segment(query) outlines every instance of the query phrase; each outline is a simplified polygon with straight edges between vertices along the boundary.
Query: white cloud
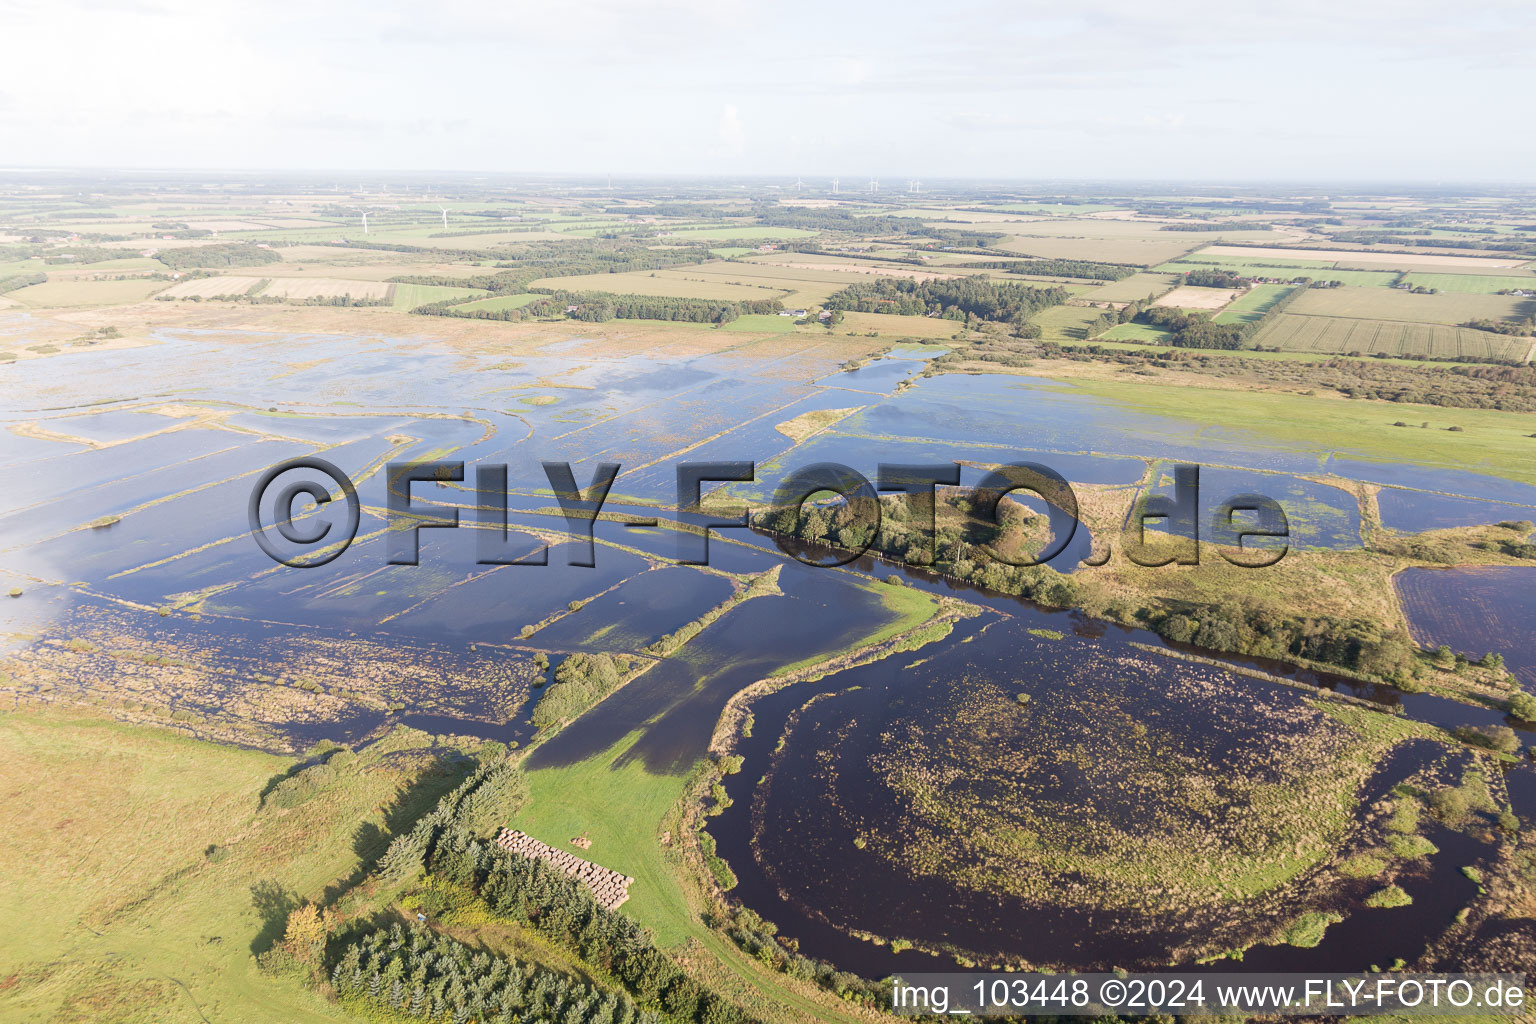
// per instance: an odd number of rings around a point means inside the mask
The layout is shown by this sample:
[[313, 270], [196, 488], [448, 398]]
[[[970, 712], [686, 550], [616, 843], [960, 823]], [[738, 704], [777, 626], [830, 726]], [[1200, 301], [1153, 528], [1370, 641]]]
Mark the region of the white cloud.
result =
[[722, 152], [729, 156], [740, 156], [745, 150], [746, 137], [737, 106], [727, 103], [722, 109], [717, 130]]

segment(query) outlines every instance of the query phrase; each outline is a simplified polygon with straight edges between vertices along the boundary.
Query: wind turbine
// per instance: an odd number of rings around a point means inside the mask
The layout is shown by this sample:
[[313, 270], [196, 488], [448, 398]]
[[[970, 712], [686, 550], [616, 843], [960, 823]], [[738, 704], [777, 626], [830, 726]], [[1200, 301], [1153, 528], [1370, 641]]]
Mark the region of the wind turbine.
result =
[[442, 213], [442, 221], [445, 231], [448, 227], [448, 212], [446, 207], [440, 206], [440, 209]]
[[796, 190], [797, 194], [801, 191], [802, 187], [802, 182], [800, 176], [797, 175], [797, 179], [795, 185]]
[[362, 225], [365, 236], [368, 234], [368, 215], [366, 210], [362, 211], [361, 212]]
[[839, 188], [839, 179], [835, 177], [832, 180], [832, 191], [834, 195], [838, 194]]

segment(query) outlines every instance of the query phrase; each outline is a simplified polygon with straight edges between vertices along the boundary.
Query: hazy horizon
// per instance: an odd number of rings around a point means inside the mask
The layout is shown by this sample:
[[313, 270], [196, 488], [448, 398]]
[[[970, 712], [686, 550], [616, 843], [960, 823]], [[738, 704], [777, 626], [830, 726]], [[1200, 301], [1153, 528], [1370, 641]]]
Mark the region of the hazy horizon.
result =
[[1052, 5], [965, 3], [934, 11], [912, 5], [779, 5], [766, 12], [739, 2], [583, 0], [554, 9], [450, 1], [426, 14], [401, 6], [270, 4], [258, 15], [235, 4], [186, 0], [0, 0], [0, 23], [17, 45], [0, 70], [0, 121], [7, 167], [313, 172], [353, 168], [445, 168], [533, 176], [791, 178], [871, 175], [1021, 181], [1528, 183], [1536, 142], [1506, 111], [1527, 84], [1528, 43], [1536, 8], [1509, 2], [1301, 4], [1239, 12], [1202, 3]]

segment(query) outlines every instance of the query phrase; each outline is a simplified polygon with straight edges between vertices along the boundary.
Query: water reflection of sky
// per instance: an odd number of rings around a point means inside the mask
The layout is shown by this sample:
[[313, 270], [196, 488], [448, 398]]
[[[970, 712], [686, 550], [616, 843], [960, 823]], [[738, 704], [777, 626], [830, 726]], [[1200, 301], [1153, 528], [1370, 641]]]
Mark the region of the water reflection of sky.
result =
[[[967, 468], [1025, 461], [1043, 463], [1079, 485], [1136, 483], [1152, 458], [1204, 465], [1205, 498], [1253, 490], [1279, 498], [1302, 546], [1335, 547], [1358, 544], [1359, 516], [1351, 495], [1297, 476], [1329, 472], [1390, 485], [1379, 500], [1388, 526], [1406, 529], [1533, 516], [1533, 510], [1487, 500], [1536, 502], [1536, 488], [1458, 469], [1383, 465], [1350, 457], [1346, 438], [1332, 456], [1264, 437], [1149, 415], [1089, 396], [1067, 383], [1009, 375], [919, 375], [942, 347], [907, 346], [858, 369], [797, 376], [797, 355], [751, 361], [738, 353], [618, 355], [580, 339], [533, 353], [468, 353], [426, 338], [164, 330], [153, 331], [150, 347], [82, 350], [9, 364], [0, 412], [0, 461], [8, 484], [0, 498], [0, 566], [40, 594], [48, 583], [69, 583], [150, 606], [193, 591], [219, 591], [205, 606], [210, 613], [358, 629], [387, 616], [399, 635], [461, 639], [512, 623], [526, 625], [643, 572], [645, 559], [610, 549], [599, 572], [506, 569], [477, 574], [471, 546], [438, 540], [415, 575], [343, 583], [381, 543], [362, 543], [334, 570], [285, 587], [246, 535], [246, 499], [256, 474], [295, 455], [320, 454], [354, 478], [366, 509], [385, 506], [384, 460], [426, 457], [508, 463], [513, 510], [552, 505], [541, 461], [570, 461], [583, 484], [600, 461], [622, 464], [614, 499], [672, 504], [679, 461], [753, 461], [759, 480], [732, 491], [764, 498], [792, 469], [818, 461], [844, 462], [875, 478], [879, 463], [967, 463]], [[10, 632], [56, 620], [71, 606], [66, 589], [54, 588], [48, 600], [16, 602]], [[677, 555], [676, 537], [601, 524], [598, 536], [661, 558]], [[780, 425], [828, 408], [856, 411], [798, 444]], [[415, 487], [418, 500], [472, 504], [473, 469], [458, 488]], [[717, 555], [746, 572], [775, 561], [751, 548], [716, 544]], [[550, 522], [513, 511], [513, 527], [550, 529]], [[547, 633], [579, 641], [572, 622]], [[364, 514], [364, 534], [383, 526], [371, 511]], [[676, 588], [653, 581], [643, 589], [657, 596]], [[463, 565], [442, 563], [442, 551], [462, 555]]]

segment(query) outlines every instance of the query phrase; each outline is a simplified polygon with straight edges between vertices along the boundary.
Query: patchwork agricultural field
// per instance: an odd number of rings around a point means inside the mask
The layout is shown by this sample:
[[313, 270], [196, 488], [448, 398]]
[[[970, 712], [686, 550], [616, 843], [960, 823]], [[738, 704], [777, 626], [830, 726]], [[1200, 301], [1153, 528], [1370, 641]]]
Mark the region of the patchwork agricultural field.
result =
[[1495, 273], [1500, 270], [1523, 267], [1531, 260], [1501, 256], [1470, 256], [1445, 253], [1393, 252], [1353, 249], [1291, 249], [1280, 247], [1254, 247], [1216, 244], [1201, 249], [1204, 255], [1261, 260], [1279, 258], [1309, 261], [1332, 260], [1340, 267], [1360, 266], [1369, 269], [1379, 266], [1391, 266], [1399, 269], [1436, 268], [1472, 273]]
[[1471, 292], [1452, 292], [1441, 294], [1417, 294], [1401, 289], [1343, 287], [1308, 289], [1287, 306], [1287, 312], [1306, 315], [1350, 317], [1449, 325], [1461, 324], [1474, 319], [1504, 320], [1518, 318], [1536, 311], [1536, 300]]
[[1432, 288], [1441, 292], [1493, 294], [1502, 291], [1521, 290], [1536, 293], [1536, 275], [1516, 276], [1489, 276], [1470, 274], [1438, 274], [1415, 271], [1408, 274], [1403, 281], [1411, 286]]
[[1378, 354], [1392, 356], [1427, 356], [1443, 358], [1502, 359], [1525, 360], [1533, 339], [1507, 336], [1487, 332], [1437, 324], [1346, 317], [1303, 315], [1288, 310], [1266, 325], [1254, 338], [1255, 345], [1296, 352]]
[[1338, 269], [1328, 264], [1306, 265], [1291, 261], [1229, 260], [1195, 255], [1160, 265], [1157, 270], [1177, 274], [1206, 269], [1225, 270], [1245, 277], [1289, 281], [1299, 278], [1326, 281], [1339, 281], [1343, 285], [1355, 287], [1390, 287], [1402, 280], [1403, 274], [1398, 271], [1373, 271]]
[[1139, 272], [1128, 277], [1083, 292], [1080, 297], [1093, 302], [1126, 302], [1143, 299], [1169, 291], [1178, 281], [1172, 273]]

